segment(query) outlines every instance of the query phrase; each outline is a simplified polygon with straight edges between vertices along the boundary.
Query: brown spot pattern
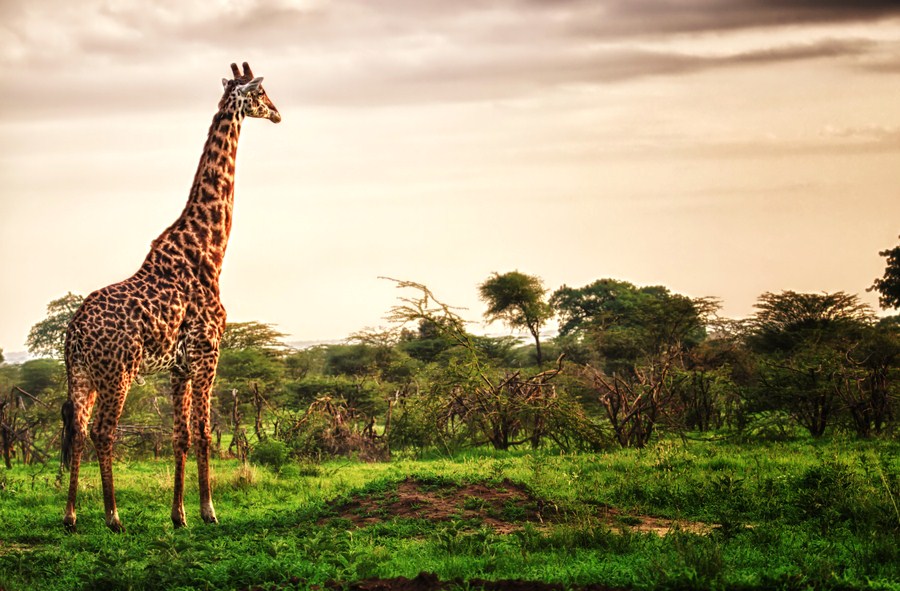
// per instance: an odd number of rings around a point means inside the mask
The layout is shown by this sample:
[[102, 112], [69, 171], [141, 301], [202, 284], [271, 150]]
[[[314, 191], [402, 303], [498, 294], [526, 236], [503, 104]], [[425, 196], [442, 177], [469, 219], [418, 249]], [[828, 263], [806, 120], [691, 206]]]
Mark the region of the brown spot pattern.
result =
[[[278, 112], [267, 98], [260, 102], [261, 85], [248, 92], [244, 85], [255, 80], [245, 62], [243, 74], [225, 83], [225, 91], [212, 122], [185, 209], [177, 220], [151, 243], [151, 248], [139, 270], [129, 278], [91, 293], [75, 314], [67, 330], [65, 354], [72, 419], [67, 440], [71, 440], [70, 459], [70, 482], [64, 525], [73, 530], [80, 459], [88, 432], [98, 452], [107, 525], [115, 531], [122, 531], [115, 504], [112, 475], [112, 451], [118, 422], [130, 385], [139, 374], [170, 370], [172, 379], [175, 420], [173, 440], [176, 467], [172, 519], [176, 526], [184, 526], [183, 483], [185, 456], [193, 438], [196, 442], [202, 518], [208, 522], [216, 522], [210, 494], [208, 461], [210, 394], [226, 317], [219, 295], [219, 277], [232, 221], [234, 164], [242, 122], [245, 117], [270, 117]], [[95, 418], [88, 431], [92, 410]], [[261, 103], [266, 113], [259, 115]]]

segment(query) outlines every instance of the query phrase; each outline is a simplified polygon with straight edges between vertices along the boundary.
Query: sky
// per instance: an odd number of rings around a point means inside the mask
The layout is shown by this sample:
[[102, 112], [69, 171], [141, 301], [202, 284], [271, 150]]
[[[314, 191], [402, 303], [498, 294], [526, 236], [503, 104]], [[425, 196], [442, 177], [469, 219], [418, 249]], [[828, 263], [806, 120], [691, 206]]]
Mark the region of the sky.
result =
[[886, 265], [877, 252], [897, 245], [900, 216], [900, 5], [892, 1], [777, 0], [384, 0], [81, 0], [4, 0], [0, 5], [0, 65], [5, 73], [0, 104], [0, 349], [23, 352], [29, 327], [45, 317], [47, 303], [71, 291], [83, 295], [135, 273], [155, 237], [180, 215], [231, 63], [248, 61], [283, 116], [282, 124], [250, 119], [243, 125], [237, 159], [234, 222], [221, 278], [221, 293], [231, 321], [271, 322], [291, 340], [331, 340], [387, 324], [383, 317], [403, 293], [381, 276], [423, 283], [445, 303], [461, 307], [474, 332], [502, 332], [504, 327], [484, 324], [476, 287], [493, 273], [516, 270], [540, 277], [549, 291], [609, 278], [665, 287], [682, 295], [720, 297], [725, 317], [746, 317], [764, 292], [848, 292], [877, 307], [876, 294], [865, 292]]

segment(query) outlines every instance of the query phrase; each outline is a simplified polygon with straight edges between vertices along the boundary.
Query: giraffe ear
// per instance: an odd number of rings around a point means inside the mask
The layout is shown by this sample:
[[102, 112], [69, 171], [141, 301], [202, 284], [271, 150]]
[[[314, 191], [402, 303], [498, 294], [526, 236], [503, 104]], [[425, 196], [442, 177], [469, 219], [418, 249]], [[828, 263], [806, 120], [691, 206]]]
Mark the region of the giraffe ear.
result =
[[258, 89], [263, 79], [262, 77], [257, 77], [247, 83], [240, 86], [239, 89], [241, 93], [245, 95], [249, 93]]
[[223, 88], [227, 88], [228, 83], [229, 81], [225, 78], [223, 78], [222, 81]]

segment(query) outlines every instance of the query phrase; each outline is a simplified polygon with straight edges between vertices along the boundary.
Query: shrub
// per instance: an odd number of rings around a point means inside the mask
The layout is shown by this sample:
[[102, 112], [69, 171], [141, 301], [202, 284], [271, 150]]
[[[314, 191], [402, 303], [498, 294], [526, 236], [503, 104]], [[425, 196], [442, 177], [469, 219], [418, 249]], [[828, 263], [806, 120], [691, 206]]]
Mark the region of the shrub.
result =
[[863, 483], [848, 465], [833, 459], [827, 459], [805, 470], [798, 479], [796, 486], [796, 505], [802, 518], [819, 523], [825, 534], [831, 527], [855, 518], [863, 508], [866, 495], [861, 490]]
[[250, 453], [250, 459], [252, 463], [269, 467], [276, 472], [280, 472], [283, 466], [288, 462], [290, 454], [290, 450], [286, 444], [280, 441], [273, 439], [266, 439], [255, 446]]

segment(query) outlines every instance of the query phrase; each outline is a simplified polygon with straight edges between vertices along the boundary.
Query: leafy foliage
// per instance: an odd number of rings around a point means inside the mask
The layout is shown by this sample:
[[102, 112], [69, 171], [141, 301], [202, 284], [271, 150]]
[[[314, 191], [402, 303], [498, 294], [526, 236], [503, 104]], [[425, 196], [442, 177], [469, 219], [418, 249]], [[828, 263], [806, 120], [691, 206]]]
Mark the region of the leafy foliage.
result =
[[882, 394], [872, 389], [873, 383], [866, 383], [866, 369], [854, 359], [854, 353], [872, 332], [874, 315], [868, 306], [860, 302], [857, 296], [844, 293], [804, 294], [787, 291], [778, 294], [768, 293], [761, 295], [756, 306], [758, 311], [751, 320], [747, 343], [760, 355], [761, 363], [759, 374], [761, 388], [758, 396], [791, 413], [792, 417], [815, 437], [821, 437], [843, 406], [850, 414], [860, 435], [867, 435], [872, 427], [875, 398]]
[[62, 359], [64, 355], [65, 339], [66, 332], [69, 322], [84, 300], [82, 296], [69, 292], [64, 296], [52, 301], [47, 305], [47, 318], [37, 323], [31, 328], [26, 342], [29, 352], [35, 355]]
[[251, 321], [236, 323], [227, 323], [220, 346], [225, 350], [238, 350], [255, 349], [273, 352], [282, 352], [286, 347], [281, 340], [287, 335], [274, 329], [273, 325]]
[[883, 277], [876, 279], [870, 289], [879, 292], [879, 302], [882, 308], [892, 308], [896, 309], [900, 308], [900, 244], [892, 249], [881, 251], [879, 255], [888, 259]]
[[586, 365], [579, 371], [584, 387], [599, 399], [620, 445], [624, 447], [643, 447], [648, 443], [657, 423], [671, 413], [678, 394], [690, 399], [690, 385], [704, 386], [702, 381], [688, 381], [684, 372], [690, 350], [705, 339], [707, 318], [717, 309], [716, 301], [705, 298], [693, 299], [673, 293], [662, 287], [637, 287], [627, 282], [605, 279], [579, 289], [563, 287], [552, 296], [551, 301], [561, 317], [564, 348]]
[[552, 315], [552, 310], [544, 300], [546, 291], [539, 277], [527, 275], [518, 271], [514, 271], [501, 274], [495, 273], [479, 286], [479, 298], [489, 306], [484, 315], [489, 321], [500, 320], [515, 329], [522, 328], [527, 329], [534, 339], [537, 350], [537, 361], [539, 366], [542, 362], [542, 356], [540, 338], [540, 329]]

